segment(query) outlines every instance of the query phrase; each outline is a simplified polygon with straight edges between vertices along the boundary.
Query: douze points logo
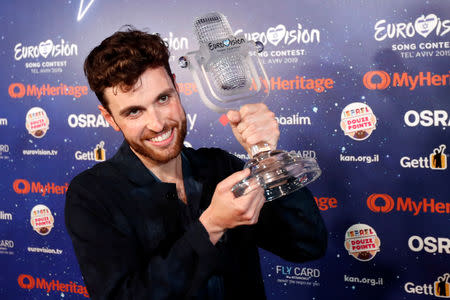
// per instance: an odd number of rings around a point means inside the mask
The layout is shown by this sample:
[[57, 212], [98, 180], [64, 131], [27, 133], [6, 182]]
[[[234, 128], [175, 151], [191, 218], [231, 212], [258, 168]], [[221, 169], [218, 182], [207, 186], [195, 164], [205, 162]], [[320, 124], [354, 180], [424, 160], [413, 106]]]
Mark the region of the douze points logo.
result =
[[355, 224], [347, 229], [345, 236], [345, 247], [351, 256], [360, 261], [368, 261], [374, 258], [376, 254], [380, 251], [381, 242], [375, 231], [371, 226], [364, 224]]
[[394, 198], [387, 194], [373, 194], [368, 197], [366, 202], [369, 209], [376, 213], [388, 213], [394, 210], [401, 212], [412, 212], [415, 217], [420, 213], [427, 213], [450, 214], [450, 203], [441, 202], [437, 201], [433, 198], [424, 198], [420, 201], [415, 201], [410, 197], [397, 197], [397, 200], [395, 202]]

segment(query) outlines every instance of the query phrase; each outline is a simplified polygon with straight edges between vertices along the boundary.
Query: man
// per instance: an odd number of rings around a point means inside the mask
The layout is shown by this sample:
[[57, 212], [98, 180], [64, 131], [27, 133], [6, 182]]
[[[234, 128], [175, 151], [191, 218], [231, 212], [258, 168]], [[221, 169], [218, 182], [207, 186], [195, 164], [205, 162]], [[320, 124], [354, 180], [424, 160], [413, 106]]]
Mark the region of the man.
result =
[[[170, 69], [168, 49], [159, 36], [130, 29], [123, 32], [117, 32], [105, 40], [88, 55], [84, 67], [90, 86], [101, 102], [99, 109], [112, 128], [121, 132], [126, 140], [113, 158], [81, 173], [72, 180], [67, 195], [65, 214], [66, 224], [88, 291], [93, 299], [266, 299], [259, 262], [258, 247], [264, 248], [286, 259], [297, 262], [318, 258], [323, 255], [326, 247], [326, 230], [311, 194], [306, 188], [284, 198], [265, 204], [263, 189], [258, 188], [237, 199], [231, 191], [232, 186], [249, 175], [249, 170], [243, 170], [243, 161], [219, 149], [199, 149], [183, 148], [183, 141], [186, 134], [186, 116], [181, 104], [175, 78]], [[280, 134], [274, 115], [264, 104], [254, 104], [227, 113], [234, 135], [244, 148], [249, 152], [251, 145], [264, 141], [275, 149]]]

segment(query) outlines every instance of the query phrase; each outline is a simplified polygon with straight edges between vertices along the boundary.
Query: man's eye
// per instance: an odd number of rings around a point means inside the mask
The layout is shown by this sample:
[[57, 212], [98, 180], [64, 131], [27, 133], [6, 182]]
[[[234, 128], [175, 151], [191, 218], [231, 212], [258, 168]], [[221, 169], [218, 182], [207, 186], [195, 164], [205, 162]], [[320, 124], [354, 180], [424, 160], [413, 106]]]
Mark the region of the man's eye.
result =
[[169, 96], [167, 95], [163, 95], [165, 96], [161, 96], [159, 99], [159, 102], [162, 103], [164, 103], [168, 101], [169, 100]]
[[138, 109], [132, 109], [134, 110], [130, 110], [128, 114], [130, 116], [137, 116], [140, 112], [140, 110]]

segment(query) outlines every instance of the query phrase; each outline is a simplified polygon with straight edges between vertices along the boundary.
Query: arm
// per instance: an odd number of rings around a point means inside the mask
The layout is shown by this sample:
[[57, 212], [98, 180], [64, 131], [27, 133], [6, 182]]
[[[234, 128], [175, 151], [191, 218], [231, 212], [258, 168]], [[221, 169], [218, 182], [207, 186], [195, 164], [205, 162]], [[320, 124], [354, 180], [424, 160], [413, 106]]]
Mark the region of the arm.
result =
[[[118, 211], [114, 210], [100, 200], [109, 197], [119, 197], [108, 189], [103, 189], [89, 184], [94, 178], [81, 182], [72, 182], [68, 191], [65, 212], [66, 226], [71, 237], [81, 270], [90, 295], [94, 299], [184, 299], [194, 295], [198, 288], [207, 281], [218, 260], [218, 250], [210, 243], [208, 234], [200, 222], [193, 223], [187, 231], [169, 240], [163, 236], [167, 234], [161, 226], [150, 229], [162, 236], [161, 241], [158, 239], [152, 247], [142, 245], [136, 234], [125, 218]], [[84, 186], [92, 186], [89, 191]]]

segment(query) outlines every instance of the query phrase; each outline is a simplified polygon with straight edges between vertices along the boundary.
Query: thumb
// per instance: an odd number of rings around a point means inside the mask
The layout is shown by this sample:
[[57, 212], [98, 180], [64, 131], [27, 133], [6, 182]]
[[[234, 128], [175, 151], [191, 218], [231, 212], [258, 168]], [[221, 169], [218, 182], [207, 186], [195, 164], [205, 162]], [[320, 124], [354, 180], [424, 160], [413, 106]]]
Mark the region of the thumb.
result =
[[217, 187], [219, 189], [222, 191], [231, 191], [231, 189], [235, 184], [244, 179], [250, 175], [250, 169], [247, 168], [240, 171], [234, 173], [219, 183]]
[[239, 111], [233, 110], [229, 110], [226, 115], [229, 120], [231, 124], [229, 125], [235, 125], [235, 124], [240, 122], [241, 120], [241, 116]]

